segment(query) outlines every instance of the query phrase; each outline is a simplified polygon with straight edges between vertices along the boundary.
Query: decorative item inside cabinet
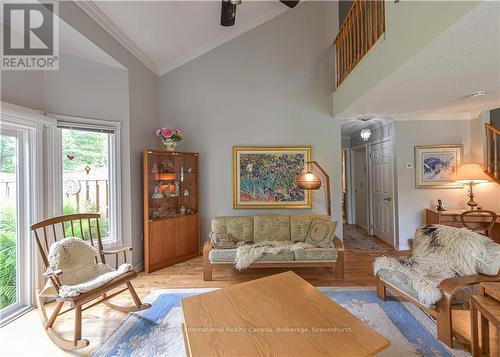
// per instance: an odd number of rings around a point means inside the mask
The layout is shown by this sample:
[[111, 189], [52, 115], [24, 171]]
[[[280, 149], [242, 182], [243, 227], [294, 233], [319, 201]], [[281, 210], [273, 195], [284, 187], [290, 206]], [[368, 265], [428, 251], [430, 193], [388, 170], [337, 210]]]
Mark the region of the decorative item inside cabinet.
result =
[[150, 150], [145, 150], [143, 162], [144, 228], [144, 249], [145, 271], [148, 273], [178, 262], [189, 259], [199, 254], [199, 216], [198, 212], [199, 202], [198, 153], [170, 152]]

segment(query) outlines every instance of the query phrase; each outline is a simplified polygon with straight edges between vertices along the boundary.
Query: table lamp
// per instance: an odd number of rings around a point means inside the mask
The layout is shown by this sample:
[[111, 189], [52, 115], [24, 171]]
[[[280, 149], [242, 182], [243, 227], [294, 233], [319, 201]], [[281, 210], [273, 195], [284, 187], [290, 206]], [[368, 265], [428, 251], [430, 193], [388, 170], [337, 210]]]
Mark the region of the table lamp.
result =
[[469, 200], [467, 204], [472, 211], [478, 204], [474, 200], [473, 186], [477, 184], [489, 182], [490, 180], [483, 170], [480, 164], [472, 163], [468, 163], [466, 164], [462, 164], [459, 168], [456, 182], [459, 183], [469, 185], [469, 189], [468, 194]]
[[324, 176], [325, 178], [326, 191], [327, 211], [328, 215], [331, 216], [331, 208], [330, 185], [330, 180], [328, 175], [324, 169], [315, 161], [306, 162], [306, 170], [302, 173], [297, 175], [296, 179], [296, 183], [299, 188], [306, 190], [318, 190], [321, 186], [321, 182], [320, 178], [311, 171], [310, 165], [316, 166]]

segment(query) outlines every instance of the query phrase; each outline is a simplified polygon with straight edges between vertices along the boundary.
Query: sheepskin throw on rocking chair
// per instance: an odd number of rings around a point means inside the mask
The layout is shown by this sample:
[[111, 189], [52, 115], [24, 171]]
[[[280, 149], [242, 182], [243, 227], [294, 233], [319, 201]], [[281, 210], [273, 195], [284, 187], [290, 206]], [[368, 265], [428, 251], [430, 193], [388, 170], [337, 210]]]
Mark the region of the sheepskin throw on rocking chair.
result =
[[377, 258], [374, 263], [374, 275], [379, 275], [382, 280], [392, 280], [400, 282], [418, 295], [418, 300], [424, 305], [429, 306], [439, 301], [443, 295], [438, 284], [445, 279], [460, 276], [482, 274], [496, 276], [500, 268], [500, 245], [495, 243], [488, 237], [472, 231], [466, 228], [461, 228], [439, 225], [432, 225], [417, 229], [413, 242], [413, 249], [412, 256], [397, 258], [385, 256]]
[[[52, 270], [62, 270], [63, 273], [58, 277], [62, 284], [59, 293], [59, 297], [66, 298], [71, 297], [75, 297], [82, 293], [93, 290], [103, 285], [128, 271], [133, 267], [129, 264], [121, 264], [116, 271], [104, 263], [96, 263], [94, 249], [80, 238], [72, 237], [61, 239], [50, 246], [48, 257], [49, 265]], [[43, 291], [43, 296], [57, 296], [57, 292], [49, 280]]]

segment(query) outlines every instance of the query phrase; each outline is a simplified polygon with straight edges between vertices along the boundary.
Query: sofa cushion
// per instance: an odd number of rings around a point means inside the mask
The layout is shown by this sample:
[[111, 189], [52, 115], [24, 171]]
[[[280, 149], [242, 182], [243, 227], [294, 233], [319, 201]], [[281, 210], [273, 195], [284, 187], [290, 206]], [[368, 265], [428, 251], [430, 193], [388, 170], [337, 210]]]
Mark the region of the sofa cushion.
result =
[[[421, 302], [424, 305], [426, 305], [424, 302], [420, 301], [417, 291], [411, 287], [410, 280], [407, 275], [401, 272], [397, 271], [393, 271], [382, 269], [377, 272], [377, 274], [382, 281], [392, 286], [398, 290], [408, 295], [417, 301]], [[479, 284], [474, 284], [476, 285], [472, 285], [459, 288], [455, 293], [451, 303], [454, 305], [466, 305], [472, 295], [479, 293]], [[435, 304], [428, 305], [431, 308], [435, 308]]]
[[213, 247], [217, 249], [227, 249], [236, 247], [234, 242], [229, 235], [225, 226], [221, 226], [221, 231], [211, 231], [209, 235], [211, 242]]
[[213, 217], [211, 225], [211, 230], [215, 232], [222, 232], [226, 231], [230, 237], [233, 242], [246, 241], [253, 241], [254, 228], [253, 227], [253, 217], [249, 216], [223, 216], [221, 217]]
[[[233, 263], [235, 261], [237, 249], [212, 249], [209, 253], [209, 258], [211, 262], [229, 262]], [[294, 261], [294, 253], [288, 250], [284, 250], [275, 255], [271, 254], [262, 256], [257, 262], [287, 261]]]
[[254, 218], [254, 242], [267, 241], [290, 241], [290, 219], [288, 215], [256, 215]]
[[306, 215], [290, 215], [290, 224], [291, 240], [295, 242], [305, 242], [312, 222], [316, 219], [322, 219], [330, 221], [331, 217], [327, 215], [321, 215], [310, 214]]
[[236, 255], [237, 248], [232, 248], [234, 249], [214, 249], [210, 250], [209, 255], [209, 260], [212, 262], [234, 262]]
[[309, 243], [321, 248], [327, 248], [331, 245], [334, 235], [336, 228], [337, 222], [328, 221], [317, 219], [312, 222], [312, 223], [306, 239], [306, 243]]
[[328, 248], [311, 248], [296, 250], [294, 253], [296, 261], [337, 261], [337, 257], [338, 255], [337, 250], [333, 247]]
[[409, 279], [407, 275], [401, 272], [382, 269], [376, 273], [382, 281], [387, 283], [391, 285], [400, 291], [408, 295], [417, 301], [419, 301], [418, 293], [413, 289], [410, 285]]

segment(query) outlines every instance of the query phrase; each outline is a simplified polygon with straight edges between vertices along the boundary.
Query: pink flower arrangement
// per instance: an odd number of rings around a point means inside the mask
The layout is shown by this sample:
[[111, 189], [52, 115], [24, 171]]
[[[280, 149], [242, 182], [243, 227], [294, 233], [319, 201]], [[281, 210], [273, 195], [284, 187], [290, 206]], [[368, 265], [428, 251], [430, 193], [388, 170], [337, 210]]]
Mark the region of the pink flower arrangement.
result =
[[162, 141], [168, 141], [177, 143], [183, 140], [183, 136], [182, 131], [178, 128], [173, 129], [164, 127], [155, 130], [155, 135], [161, 137]]

